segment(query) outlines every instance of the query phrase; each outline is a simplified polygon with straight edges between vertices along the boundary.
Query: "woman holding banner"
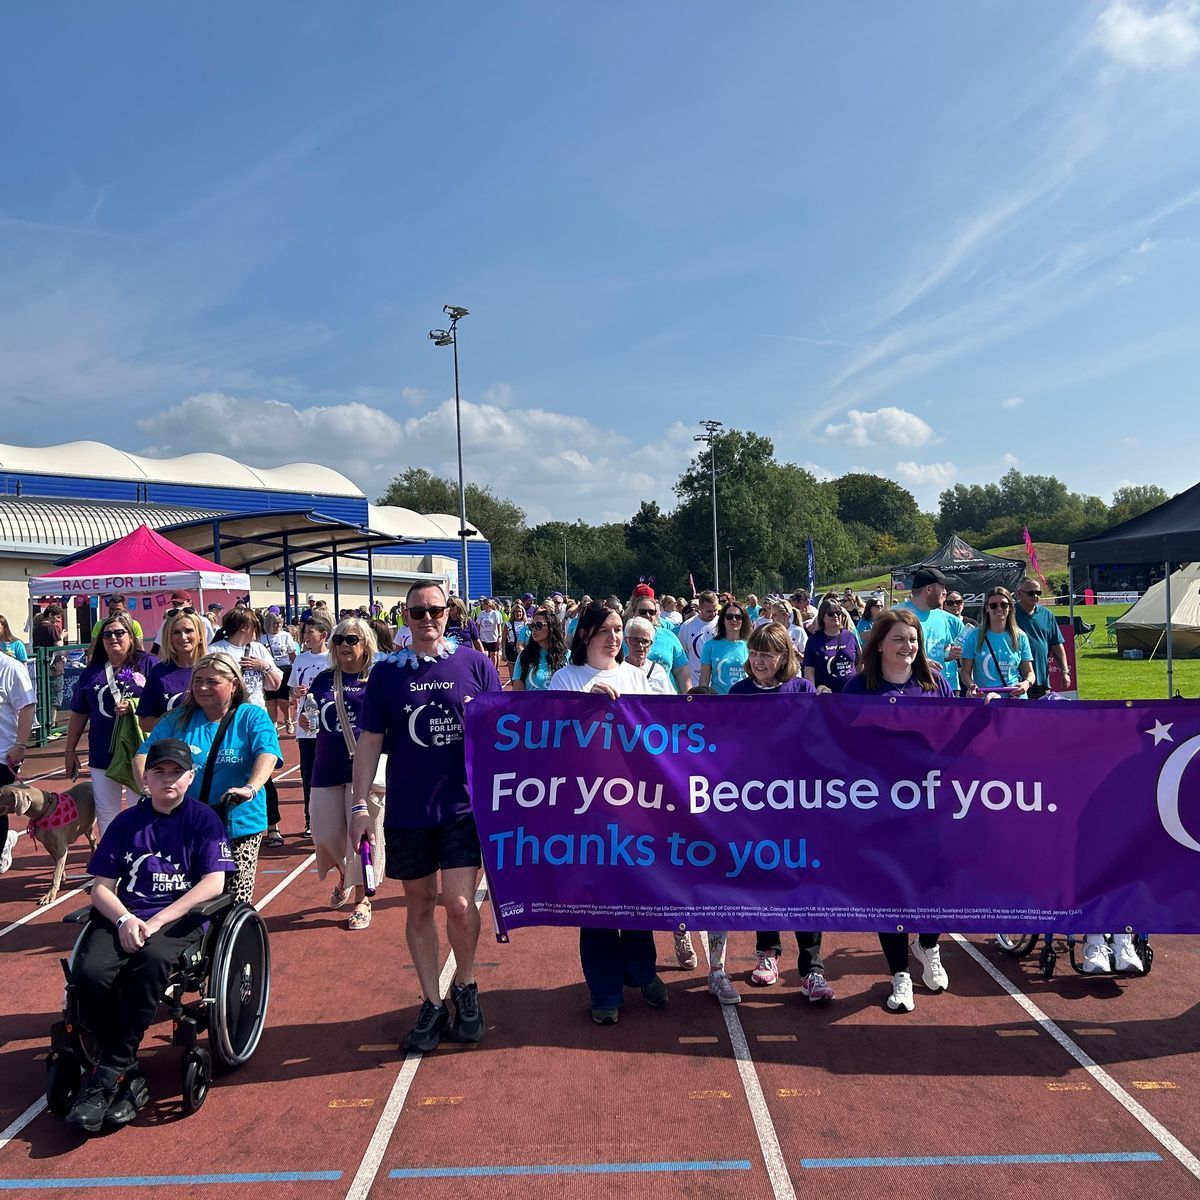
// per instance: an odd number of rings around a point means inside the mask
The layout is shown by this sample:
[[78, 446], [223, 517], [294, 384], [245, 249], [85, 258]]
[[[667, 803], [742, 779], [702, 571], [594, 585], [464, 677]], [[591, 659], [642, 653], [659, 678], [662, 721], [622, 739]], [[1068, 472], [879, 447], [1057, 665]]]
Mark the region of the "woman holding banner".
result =
[[[862, 694], [888, 695], [897, 699], [924, 698], [949, 700], [955, 697], [942, 673], [933, 671], [925, 654], [921, 624], [915, 613], [907, 609], [890, 609], [881, 614], [868, 635], [862, 650], [860, 673], [848, 680], [843, 690], [843, 695]], [[892, 977], [892, 991], [886, 1002], [890, 1012], [911, 1012], [914, 1008], [913, 987], [910, 969], [910, 948], [907, 932], [880, 932], [879, 940]], [[937, 933], [921, 933], [911, 948], [912, 953], [923, 966], [923, 984], [932, 992], [948, 990], [948, 975], [941, 963]]]
[[994, 587], [986, 594], [981, 624], [967, 633], [963, 644], [960, 670], [965, 694], [976, 696], [988, 691], [1001, 689], [1024, 701], [1036, 681], [1028, 635], [1017, 626], [1014, 599], [1005, 587]]
[[[580, 929], [580, 960], [589, 991], [592, 1020], [599, 1025], [616, 1025], [623, 1005], [625, 983], [640, 987], [645, 1000], [654, 1008], [664, 1008], [668, 999], [667, 987], [658, 975], [653, 931], [598, 928]], [[650, 694], [650, 687], [644, 673], [624, 661], [622, 615], [597, 601], [582, 611], [573, 638], [569, 663], [554, 673], [549, 690], [594, 692], [616, 701], [623, 694]]]

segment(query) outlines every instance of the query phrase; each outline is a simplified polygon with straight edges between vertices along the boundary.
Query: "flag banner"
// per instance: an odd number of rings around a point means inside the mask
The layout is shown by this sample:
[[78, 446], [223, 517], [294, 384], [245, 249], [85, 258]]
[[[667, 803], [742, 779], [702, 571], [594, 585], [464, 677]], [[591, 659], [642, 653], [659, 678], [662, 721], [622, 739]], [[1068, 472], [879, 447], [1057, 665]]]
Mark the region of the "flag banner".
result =
[[780, 929], [951, 931], [1200, 932], [1200, 702], [894, 701], [890, 698], [829, 696], [621, 697], [538, 692], [483, 694], [467, 705], [465, 728], [469, 786], [498, 928], [540, 925], [709, 930]]
[[1041, 571], [1036, 552], [1031, 536], [1027, 527], [1023, 527], [1023, 536], [1025, 547], [1029, 556], [1030, 566], [1041, 582], [1044, 588], [1048, 590], [1048, 585], [1044, 576]]
[[810, 535], [806, 540], [806, 558], [808, 581], [808, 587], [810, 598], [815, 598], [815, 552], [813, 540]]

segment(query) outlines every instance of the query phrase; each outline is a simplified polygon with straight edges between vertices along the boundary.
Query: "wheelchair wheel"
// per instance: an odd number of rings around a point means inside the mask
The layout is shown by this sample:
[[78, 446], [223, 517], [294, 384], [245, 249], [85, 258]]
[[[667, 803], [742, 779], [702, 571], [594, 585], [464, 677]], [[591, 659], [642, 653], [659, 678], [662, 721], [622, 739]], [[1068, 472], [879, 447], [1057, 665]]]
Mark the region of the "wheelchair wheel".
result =
[[1151, 972], [1154, 954], [1152, 946], [1147, 942], [1143, 942], [1140, 948], [1140, 954], [1143, 964], [1143, 976], [1147, 975]]
[[1058, 954], [1049, 943], [1044, 948], [1039, 958], [1039, 969], [1043, 978], [1048, 979], [1054, 976]]
[[47, 1057], [47, 1076], [45, 1093], [48, 1109], [56, 1116], [65, 1117], [73, 1106], [79, 1094], [82, 1077], [82, 1068], [78, 1059], [70, 1053], [61, 1051], [54, 1051]]
[[1038, 935], [1025, 933], [1011, 934], [998, 933], [996, 937], [997, 944], [1003, 952], [1015, 958], [1021, 958], [1028, 954], [1038, 939]]
[[182, 1086], [182, 1099], [185, 1113], [190, 1114], [197, 1112], [203, 1105], [207, 1097], [213, 1074], [212, 1057], [204, 1048], [199, 1047], [185, 1054], [182, 1064], [183, 1081]]
[[253, 906], [242, 904], [235, 907], [222, 925], [213, 955], [210, 976], [210, 993], [213, 999], [209, 1028], [211, 1051], [219, 1068], [232, 1069], [247, 1061], [255, 1052], [264, 1028], [270, 989], [270, 957], [266, 925]]

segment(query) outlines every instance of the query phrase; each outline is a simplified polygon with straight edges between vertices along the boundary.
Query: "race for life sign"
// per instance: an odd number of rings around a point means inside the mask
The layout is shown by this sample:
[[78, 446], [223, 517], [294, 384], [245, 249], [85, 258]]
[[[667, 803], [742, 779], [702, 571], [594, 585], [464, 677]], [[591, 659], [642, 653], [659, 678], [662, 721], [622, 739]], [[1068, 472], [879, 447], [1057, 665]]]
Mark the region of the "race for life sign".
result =
[[609, 699], [568, 693], [481, 694], [466, 709], [467, 776], [499, 929], [541, 924], [659, 929], [991, 930], [1200, 932], [1200, 703], [961, 701], [790, 695]]

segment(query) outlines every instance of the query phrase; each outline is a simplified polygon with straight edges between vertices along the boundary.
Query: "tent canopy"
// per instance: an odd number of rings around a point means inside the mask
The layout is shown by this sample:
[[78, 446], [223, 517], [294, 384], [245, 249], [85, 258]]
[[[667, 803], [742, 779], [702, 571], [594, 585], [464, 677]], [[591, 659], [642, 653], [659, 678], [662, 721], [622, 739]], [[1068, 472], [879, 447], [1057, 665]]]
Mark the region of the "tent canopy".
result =
[[[1167, 619], [1166, 582], [1161, 580], [1151, 586], [1136, 604], [1115, 622], [1118, 652], [1123, 653], [1127, 649], [1138, 649], [1149, 655], [1160, 649], [1165, 642]], [[1193, 563], [1171, 573], [1171, 623], [1174, 656], [1200, 657], [1200, 563]]]
[[896, 574], [904, 575], [906, 587], [910, 587], [912, 577], [920, 568], [935, 567], [951, 578], [956, 588], [961, 591], [968, 606], [981, 604], [988, 588], [1002, 586], [1014, 591], [1026, 573], [1026, 560], [1002, 558], [978, 551], [955, 534], [948, 541], [925, 560], [900, 569]]
[[249, 590], [249, 575], [231, 571], [178, 546], [144, 524], [93, 554], [29, 581], [30, 595], [99, 595], [113, 593], [141, 594], [178, 588], [205, 588], [213, 590]]
[[1100, 533], [1071, 544], [1068, 559], [1071, 566], [1116, 563], [1156, 563], [1200, 561], [1200, 483], [1153, 509]]

